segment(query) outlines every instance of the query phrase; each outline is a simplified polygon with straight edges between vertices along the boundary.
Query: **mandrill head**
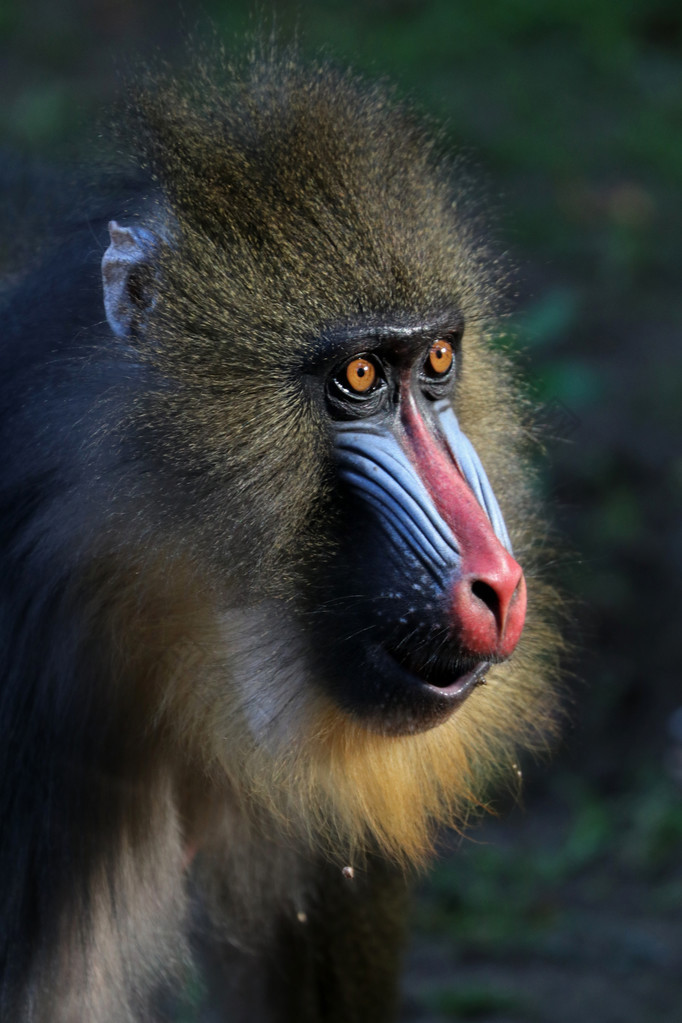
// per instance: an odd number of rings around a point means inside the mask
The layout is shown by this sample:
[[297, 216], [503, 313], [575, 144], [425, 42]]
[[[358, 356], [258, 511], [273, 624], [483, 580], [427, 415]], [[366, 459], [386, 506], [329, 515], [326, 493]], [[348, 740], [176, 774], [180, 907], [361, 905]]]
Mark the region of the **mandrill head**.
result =
[[419, 860], [431, 842], [434, 822], [458, 820], [481, 801], [487, 777], [511, 771], [519, 745], [537, 748], [552, 727], [554, 700], [546, 677], [557, 641], [545, 610], [552, 598], [537, 578], [535, 546], [544, 532], [531, 498], [520, 405], [506, 359], [493, 345], [500, 269], [479, 235], [457, 167], [442, 158], [416, 118], [384, 91], [322, 65], [306, 71], [288, 56], [254, 60], [219, 84], [204, 70], [193, 88], [157, 82], [138, 97], [130, 116], [137, 160], [151, 177], [149, 200], [135, 219], [112, 224], [102, 268], [108, 323], [155, 382], [132, 416], [140, 447], [150, 445], [165, 481], [152, 495], [168, 548], [183, 552], [198, 607], [193, 643], [201, 666], [166, 683], [163, 701], [184, 707], [185, 741], [237, 792], [248, 791], [254, 807], [306, 841], [346, 851], [377, 846], [400, 860]]

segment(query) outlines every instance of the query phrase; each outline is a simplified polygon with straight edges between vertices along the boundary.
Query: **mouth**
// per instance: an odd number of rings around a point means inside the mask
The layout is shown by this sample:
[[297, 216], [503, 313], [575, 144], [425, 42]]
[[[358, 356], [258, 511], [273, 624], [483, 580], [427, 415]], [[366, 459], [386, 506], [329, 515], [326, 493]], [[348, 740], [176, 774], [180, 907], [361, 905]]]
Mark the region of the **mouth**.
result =
[[455, 702], [462, 702], [476, 687], [485, 684], [487, 671], [492, 667], [490, 661], [477, 661], [470, 659], [459, 659], [453, 665], [453, 661], [436, 658], [420, 658], [413, 653], [392, 649], [384, 649], [387, 655], [403, 673], [407, 673], [422, 686], [440, 696], [448, 697]]
[[425, 732], [440, 725], [456, 712], [476, 688], [483, 685], [492, 662], [454, 655], [447, 657], [424, 656], [391, 645], [377, 644], [366, 648], [365, 670], [358, 672], [359, 688], [355, 690], [355, 701], [347, 705], [349, 710], [360, 718], [370, 730], [386, 735], [396, 736]]

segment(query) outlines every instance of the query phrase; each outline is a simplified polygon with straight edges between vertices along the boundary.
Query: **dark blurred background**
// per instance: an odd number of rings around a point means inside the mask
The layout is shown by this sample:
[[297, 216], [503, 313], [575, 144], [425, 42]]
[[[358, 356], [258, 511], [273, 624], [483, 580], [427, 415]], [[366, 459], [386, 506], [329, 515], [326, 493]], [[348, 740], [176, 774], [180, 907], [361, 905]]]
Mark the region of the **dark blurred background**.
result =
[[[466, 155], [498, 226], [497, 241], [518, 266], [516, 312], [504, 334], [513, 340], [544, 429], [543, 488], [561, 541], [554, 571], [571, 604], [570, 717], [561, 747], [549, 763], [528, 766], [523, 808], [505, 805], [469, 838], [446, 841], [445, 855], [418, 895], [406, 978], [405, 1021], [482, 1020], [492, 1022], [674, 1023], [682, 1019], [682, 689], [678, 664], [682, 618], [682, 239], [682, 6], [678, 0], [358, 0], [320, 2], [275, 3], [275, 21], [284, 38], [297, 31], [304, 51], [324, 52], [373, 76], [387, 75], [427, 113], [443, 121], [452, 149]], [[257, 26], [243, 0], [185, 0], [181, 11], [163, 0], [0, 0], [0, 158], [12, 163], [18, 151], [56, 168], [84, 151], [133, 58], [181, 56], [188, 34], [206, 32], [209, 18], [230, 50]], [[261, 6], [259, 18], [269, 25], [271, 6]], [[188, 1006], [186, 1023], [199, 1015]]]

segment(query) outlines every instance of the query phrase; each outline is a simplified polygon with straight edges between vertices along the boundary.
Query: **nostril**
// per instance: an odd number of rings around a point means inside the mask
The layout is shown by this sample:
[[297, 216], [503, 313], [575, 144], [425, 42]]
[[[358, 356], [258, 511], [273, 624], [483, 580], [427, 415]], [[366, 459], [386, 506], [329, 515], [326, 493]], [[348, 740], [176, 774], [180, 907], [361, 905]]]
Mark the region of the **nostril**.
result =
[[462, 645], [469, 653], [478, 655], [485, 659], [493, 657], [504, 659], [512, 653], [520, 637], [524, 622], [526, 609], [526, 588], [520, 566], [510, 558], [500, 567], [493, 564], [491, 570], [484, 572], [479, 569], [475, 574], [458, 578], [453, 586], [451, 610], [454, 625]]
[[497, 593], [493, 587], [478, 578], [471, 584], [471, 589], [474, 596], [489, 608], [499, 625], [500, 617], [500, 601]]

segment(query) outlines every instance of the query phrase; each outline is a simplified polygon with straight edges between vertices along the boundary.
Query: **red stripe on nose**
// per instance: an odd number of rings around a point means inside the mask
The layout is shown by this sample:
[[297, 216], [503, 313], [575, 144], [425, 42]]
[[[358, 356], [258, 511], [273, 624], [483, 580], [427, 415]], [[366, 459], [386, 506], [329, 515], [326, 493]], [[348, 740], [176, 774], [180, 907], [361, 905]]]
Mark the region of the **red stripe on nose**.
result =
[[449, 453], [438, 443], [424, 421], [409, 390], [405, 386], [401, 412], [407, 452], [441, 517], [451, 530], [461, 558], [458, 574], [451, 591], [449, 608], [453, 626], [464, 648], [474, 656], [504, 658], [512, 653], [522, 632], [526, 610], [526, 587], [521, 567], [505, 548], [495, 534], [488, 518]]

